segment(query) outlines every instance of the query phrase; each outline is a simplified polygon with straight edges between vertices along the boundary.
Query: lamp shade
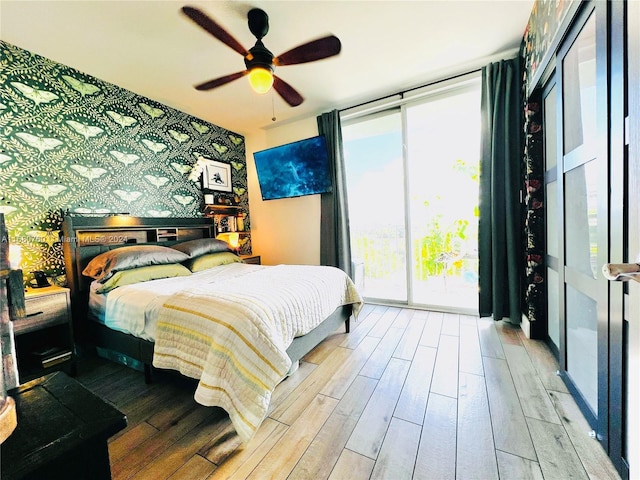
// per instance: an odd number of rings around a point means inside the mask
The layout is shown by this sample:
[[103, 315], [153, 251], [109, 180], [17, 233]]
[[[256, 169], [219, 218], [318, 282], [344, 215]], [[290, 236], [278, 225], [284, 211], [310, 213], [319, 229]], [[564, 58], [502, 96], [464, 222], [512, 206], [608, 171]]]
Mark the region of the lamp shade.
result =
[[239, 238], [239, 232], [226, 232], [220, 234], [216, 236], [216, 239], [222, 240], [226, 242], [232, 249], [237, 250], [240, 245]]
[[248, 79], [251, 86], [254, 91], [259, 94], [264, 94], [268, 92], [271, 88], [273, 84], [273, 76], [272, 72], [268, 69], [259, 67], [255, 67], [250, 70], [248, 75]]
[[19, 269], [22, 259], [22, 246], [13, 244], [9, 246], [9, 261], [11, 269]]

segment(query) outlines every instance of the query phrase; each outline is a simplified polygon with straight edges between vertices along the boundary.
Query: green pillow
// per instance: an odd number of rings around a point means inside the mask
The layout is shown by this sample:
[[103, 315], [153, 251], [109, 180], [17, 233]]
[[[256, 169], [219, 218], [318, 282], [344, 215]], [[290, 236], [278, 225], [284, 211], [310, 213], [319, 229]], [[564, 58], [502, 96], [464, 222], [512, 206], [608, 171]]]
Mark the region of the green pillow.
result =
[[243, 263], [242, 259], [236, 255], [230, 252], [220, 252], [218, 253], [206, 254], [185, 262], [185, 264], [192, 272], [196, 272], [222, 265], [228, 264], [236, 262]]
[[114, 274], [95, 291], [98, 293], [106, 293], [120, 286], [128, 285], [158, 279], [181, 276], [186, 276], [191, 274], [190, 270], [181, 264], [166, 264], [162, 265], [154, 265], [141, 267], [119, 271]]

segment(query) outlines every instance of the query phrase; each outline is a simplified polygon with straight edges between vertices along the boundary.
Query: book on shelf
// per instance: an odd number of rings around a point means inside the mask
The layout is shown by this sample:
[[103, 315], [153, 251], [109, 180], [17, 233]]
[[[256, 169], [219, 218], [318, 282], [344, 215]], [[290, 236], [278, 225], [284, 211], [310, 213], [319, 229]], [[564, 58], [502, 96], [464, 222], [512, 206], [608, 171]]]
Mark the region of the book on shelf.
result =
[[48, 347], [32, 352], [32, 355], [38, 360], [42, 367], [47, 368], [64, 362], [70, 359], [72, 355], [71, 350], [63, 348], [57, 347]]
[[42, 365], [45, 369], [61, 363], [65, 362], [71, 358], [72, 352], [70, 351], [64, 351], [52, 357], [47, 358], [42, 360]]

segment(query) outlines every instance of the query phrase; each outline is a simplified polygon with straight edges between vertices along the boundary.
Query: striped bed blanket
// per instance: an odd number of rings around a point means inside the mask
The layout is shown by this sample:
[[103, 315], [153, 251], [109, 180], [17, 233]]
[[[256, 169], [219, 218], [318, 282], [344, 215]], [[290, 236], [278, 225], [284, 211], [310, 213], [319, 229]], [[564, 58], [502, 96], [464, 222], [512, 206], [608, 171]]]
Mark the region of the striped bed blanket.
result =
[[194, 400], [203, 405], [221, 407], [226, 410], [241, 440], [245, 442], [251, 438], [266, 415], [273, 390], [288, 372], [292, 362], [285, 351], [295, 337], [306, 334], [318, 325], [340, 305], [353, 304], [353, 315], [357, 315], [362, 306], [362, 300], [350, 278], [342, 271], [333, 267], [281, 265], [261, 268], [223, 283], [217, 282], [214, 288], [204, 287], [172, 294], [160, 308], [156, 330], [153, 365], [158, 368], [173, 369], [199, 381]]

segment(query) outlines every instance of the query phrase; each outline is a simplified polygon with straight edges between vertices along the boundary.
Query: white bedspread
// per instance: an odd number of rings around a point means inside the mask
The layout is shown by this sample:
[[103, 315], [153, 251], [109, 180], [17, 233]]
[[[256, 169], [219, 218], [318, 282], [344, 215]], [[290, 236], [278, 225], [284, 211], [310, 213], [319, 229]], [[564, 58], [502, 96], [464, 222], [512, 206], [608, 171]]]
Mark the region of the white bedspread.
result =
[[[178, 289], [173, 282], [161, 280], [117, 289], [109, 293], [106, 320], [119, 309], [128, 310], [126, 317], [133, 320], [125, 328], [132, 332], [146, 332], [155, 339], [154, 367], [174, 369], [189, 377], [200, 379], [194, 398], [203, 405], [222, 407], [227, 411], [238, 434], [243, 441], [250, 439], [266, 415], [272, 391], [288, 372], [291, 362], [285, 351], [293, 339], [312, 330], [341, 305], [352, 304], [355, 316], [362, 307], [362, 300], [348, 276], [338, 268], [282, 265], [273, 267], [234, 264], [218, 268], [194, 282], [196, 275], [171, 279], [182, 284]], [[149, 300], [149, 284], [163, 283], [154, 294], [161, 299]], [[143, 310], [148, 311], [156, 313], [139, 315]]]
[[268, 267], [239, 263], [234, 263], [206, 270], [184, 277], [177, 277], [158, 280], [120, 287], [106, 294], [98, 294], [94, 292], [98, 286], [97, 282], [92, 282], [89, 303], [93, 315], [108, 327], [147, 340], [155, 341], [155, 327], [159, 310], [166, 299], [171, 295], [183, 290], [190, 290], [218, 282], [224, 282], [231, 278], [250, 273]]

